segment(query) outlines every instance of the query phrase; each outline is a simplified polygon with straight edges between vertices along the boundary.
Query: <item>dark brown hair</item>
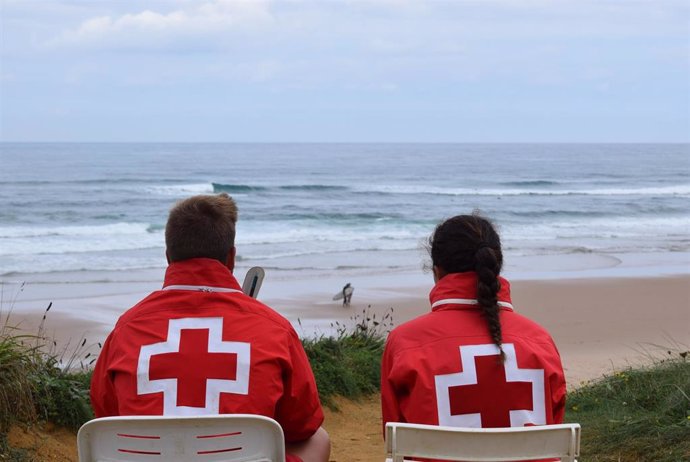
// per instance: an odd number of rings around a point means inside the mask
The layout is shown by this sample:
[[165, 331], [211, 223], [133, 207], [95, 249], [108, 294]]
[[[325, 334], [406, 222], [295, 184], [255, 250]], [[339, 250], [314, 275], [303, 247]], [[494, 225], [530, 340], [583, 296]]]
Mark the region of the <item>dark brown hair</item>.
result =
[[429, 239], [429, 246], [432, 263], [446, 273], [468, 272], [473, 271], [477, 273], [477, 298], [484, 317], [487, 321], [490, 334], [493, 341], [499, 348], [503, 359], [505, 355], [502, 349], [502, 336], [497, 295], [500, 289], [500, 283], [498, 276], [502, 268], [503, 258], [499, 236], [492, 223], [475, 212], [471, 215], [458, 215], [439, 224]]
[[235, 234], [235, 226], [237, 219], [237, 206], [233, 199], [225, 193], [215, 195], [198, 195], [179, 202], [171, 209], [166, 226], [165, 235], [167, 254], [171, 262], [203, 257], [215, 259], [225, 264], [229, 253], [234, 244]]

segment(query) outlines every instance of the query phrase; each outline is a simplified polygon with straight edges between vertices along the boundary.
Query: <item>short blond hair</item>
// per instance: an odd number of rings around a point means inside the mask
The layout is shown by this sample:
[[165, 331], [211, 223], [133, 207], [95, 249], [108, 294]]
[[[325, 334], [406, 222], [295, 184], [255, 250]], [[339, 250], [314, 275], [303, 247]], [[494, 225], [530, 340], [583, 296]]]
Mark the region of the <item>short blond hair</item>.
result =
[[180, 201], [171, 209], [165, 229], [165, 239], [168, 258], [173, 262], [195, 258], [211, 258], [226, 263], [228, 255], [234, 245], [235, 235], [235, 227], [238, 216], [237, 204], [226, 192], [216, 195], [199, 195]]

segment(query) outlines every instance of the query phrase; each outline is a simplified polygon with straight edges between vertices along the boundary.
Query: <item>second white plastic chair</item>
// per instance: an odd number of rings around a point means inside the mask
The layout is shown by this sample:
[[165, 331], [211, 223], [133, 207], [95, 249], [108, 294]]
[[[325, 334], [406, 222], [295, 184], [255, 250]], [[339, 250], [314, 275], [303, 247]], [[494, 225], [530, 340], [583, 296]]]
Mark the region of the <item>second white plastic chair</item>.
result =
[[407, 457], [418, 457], [448, 460], [461, 460], [467, 462], [493, 462], [559, 458], [561, 461], [576, 462], [576, 458], [579, 454], [580, 440], [580, 424], [568, 424], [504, 428], [462, 428], [400, 423], [387, 423], [386, 428], [386, 450], [388, 461], [401, 462]]

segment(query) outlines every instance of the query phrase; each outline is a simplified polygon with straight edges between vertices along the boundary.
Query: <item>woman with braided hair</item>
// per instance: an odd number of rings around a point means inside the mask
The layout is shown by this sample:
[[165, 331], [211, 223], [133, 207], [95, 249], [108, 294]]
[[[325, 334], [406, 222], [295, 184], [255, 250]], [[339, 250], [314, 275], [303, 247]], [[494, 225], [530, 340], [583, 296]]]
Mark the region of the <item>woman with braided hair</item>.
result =
[[453, 217], [439, 224], [429, 241], [435, 286], [430, 292], [431, 312], [399, 326], [390, 333], [382, 360], [381, 383], [383, 426], [388, 422], [403, 422], [463, 427], [505, 427], [562, 423], [565, 403], [565, 380], [559, 354], [551, 337], [544, 328], [514, 311], [510, 296], [510, 285], [500, 274], [503, 263], [500, 239], [491, 222], [475, 213]]

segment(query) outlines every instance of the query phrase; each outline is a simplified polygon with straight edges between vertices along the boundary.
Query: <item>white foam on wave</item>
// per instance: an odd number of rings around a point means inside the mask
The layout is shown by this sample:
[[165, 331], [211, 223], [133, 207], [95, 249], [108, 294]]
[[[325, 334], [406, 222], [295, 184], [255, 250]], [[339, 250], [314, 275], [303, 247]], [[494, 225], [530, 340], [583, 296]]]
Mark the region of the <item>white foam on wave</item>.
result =
[[649, 239], [662, 239], [671, 236], [683, 236], [690, 237], [690, 217], [685, 216], [673, 217], [598, 217], [589, 219], [585, 221], [578, 219], [543, 222], [538, 222], [527, 224], [513, 224], [502, 229], [502, 235], [508, 238], [519, 239], [549, 240], [567, 237], [572, 238], [601, 238], [624, 237], [645, 237]]
[[686, 217], [671, 218], [667, 217], [644, 218], [636, 217], [603, 217], [591, 219], [585, 222], [577, 220], [517, 225], [512, 225], [501, 230], [502, 240], [505, 248], [519, 255], [556, 255], [606, 253], [663, 252], [673, 253], [690, 251], [690, 218]]
[[[147, 223], [114, 223], [106, 225], [65, 226], [57, 227], [0, 227], [0, 273], [129, 268], [148, 267], [164, 255], [163, 229], [152, 229]], [[373, 265], [384, 264], [389, 255], [382, 252], [407, 252], [415, 256], [434, 227], [424, 224], [398, 224], [370, 222], [355, 226], [332, 226], [325, 223], [281, 223], [249, 221], [241, 223], [237, 238], [238, 252], [244, 259], [277, 261], [284, 268], [315, 266], [315, 262], [324, 267], [341, 266], [344, 259], [350, 259], [354, 266], [364, 261]], [[623, 252], [660, 250], [676, 252], [690, 250], [690, 217], [638, 217], [600, 217], [584, 220], [577, 218], [544, 221], [525, 224], [512, 223], [500, 228], [505, 248], [520, 255], [564, 254], [602, 252]], [[35, 267], [40, 260], [40, 268]]]
[[685, 196], [690, 195], [690, 185], [673, 185], [675, 186], [655, 187], [631, 188], [610, 188], [594, 189], [590, 191], [578, 191], [566, 192], [566, 194], [602, 195], [607, 195], [611, 196], [622, 195], [667, 196]]
[[244, 225], [237, 235], [237, 245], [246, 245], [303, 243], [317, 246], [321, 243], [355, 242], [368, 241], [375, 239], [395, 241], [395, 240], [416, 239], [421, 231], [427, 227], [411, 226], [388, 226], [382, 222], [352, 227], [307, 226], [295, 225], [291, 228], [284, 225], [278, 228], [270, 223], [256, 222]]
[[[242, 260], [266, 259], [266, 260], [296, 257], [306, 257], [310, 256], [323, 257], [330, 255], [348, 253], [374, 253], [384, 251], [412, 251], [417, 250], [418, 246], [417, 240], [392, 241], [380, 240], [373, 240], [365, 243], [359, 242], [344, 242], [337, 245], [326, 248], [304, 248], [301, 250], [291, 250], [285, 247], [266, 247], [253, 252], [251, 248], [240, 249]], [[245, 254], [244, 250], [249, 250]]]
[[658, 187], [574, 189], [552, 189], [546, 188], [514, 189], [506, 189], [490, 188], [486, 189], [470, 188], [457, 188], [416, 185], [387, 185], [355, 187], [355, 191], [394, 194], [420, 194], [462, 196], [523, 196], [528, 195], [551, 196], [580, 195], [595, 196], [599, 195], [606, 196], [628, 196], [632, 195], [651, 196], [690, 196], [690, 184]]
[[[666, 186], [626, 188], [594, 188], [590, 189], [568, 188], [558, 188], [551, 185], [546, 185], [541, 187], [509, 188], [461, 188], [421, 185], [385, 185], [365, 185], [353, 186], [352, 190], [363, 193], [408, 194], [421, 194], [455, 196], [527, 196], [531, 195], [548, 196], [582, 195], [621, 196], [639, 195], [644, 196], [690, 196], [690, 184], [682, 184]], [[198, 183], [194, 184], [160, 185], [146, 187], [148, 192], [160, 195], [171, 196], [181, 196], [197, 194], [210, 194], [214, 192], [213, 183]], [[238, 196], [237, 192], [233, 196]]]
[[178, 196], [200, 194], [209, 194], [215, 192], [212, 183], [198, 183], [196, 184], [161, 185], [151, 186], [146, 187], [147, 191], [155, 194], [169, 196]]
[[73, 237], [88, 236], [127, 235], [139, 234], [148, 232], [150, 225], [142, 223], [130, 223], [122, 222], [104, 225], [57, 226], [53, 227], [20, 226], [0, 227], [0, 238], [28, 238], [58, 236], [69, 236]]
[[[127, 274], [130, 279], [136, 279], [137, 275], [128, 272], [165, 268], [166, 263], [163, 248], [150, 251], [144, 251], [139, 255], [134, 255], [130, 252], [113, 252], [91, 253], [86, 256], [81, 253], [71, 253], [56, 255], [42, 255], [39, 260], [33, 255], [26, 255], [5, 257], [0, 268], [0, 281], [7, 281], [8, 275], [43, 274], [53, 274], [51, 278], [46, 277], [46, 281], [55, 283], [68, 282], [91, 282], [100, 283], [117, 282], [116, 278], [104, 277], [100, 272], [107, 271], [115, 271], [119, 274]], [[66, 276], [57, 276], [61, 274]]]
[[112, 251], [119, 250], [133, 250], [159, 247], [163, 246], [162, 230], [152, 230], [148, 224], [142, 223], [116, 223], [105, 225], [69, 226], [53, 227], [6, 227], [0, 228], [0, 255], [26, 255], [59, 254]]

